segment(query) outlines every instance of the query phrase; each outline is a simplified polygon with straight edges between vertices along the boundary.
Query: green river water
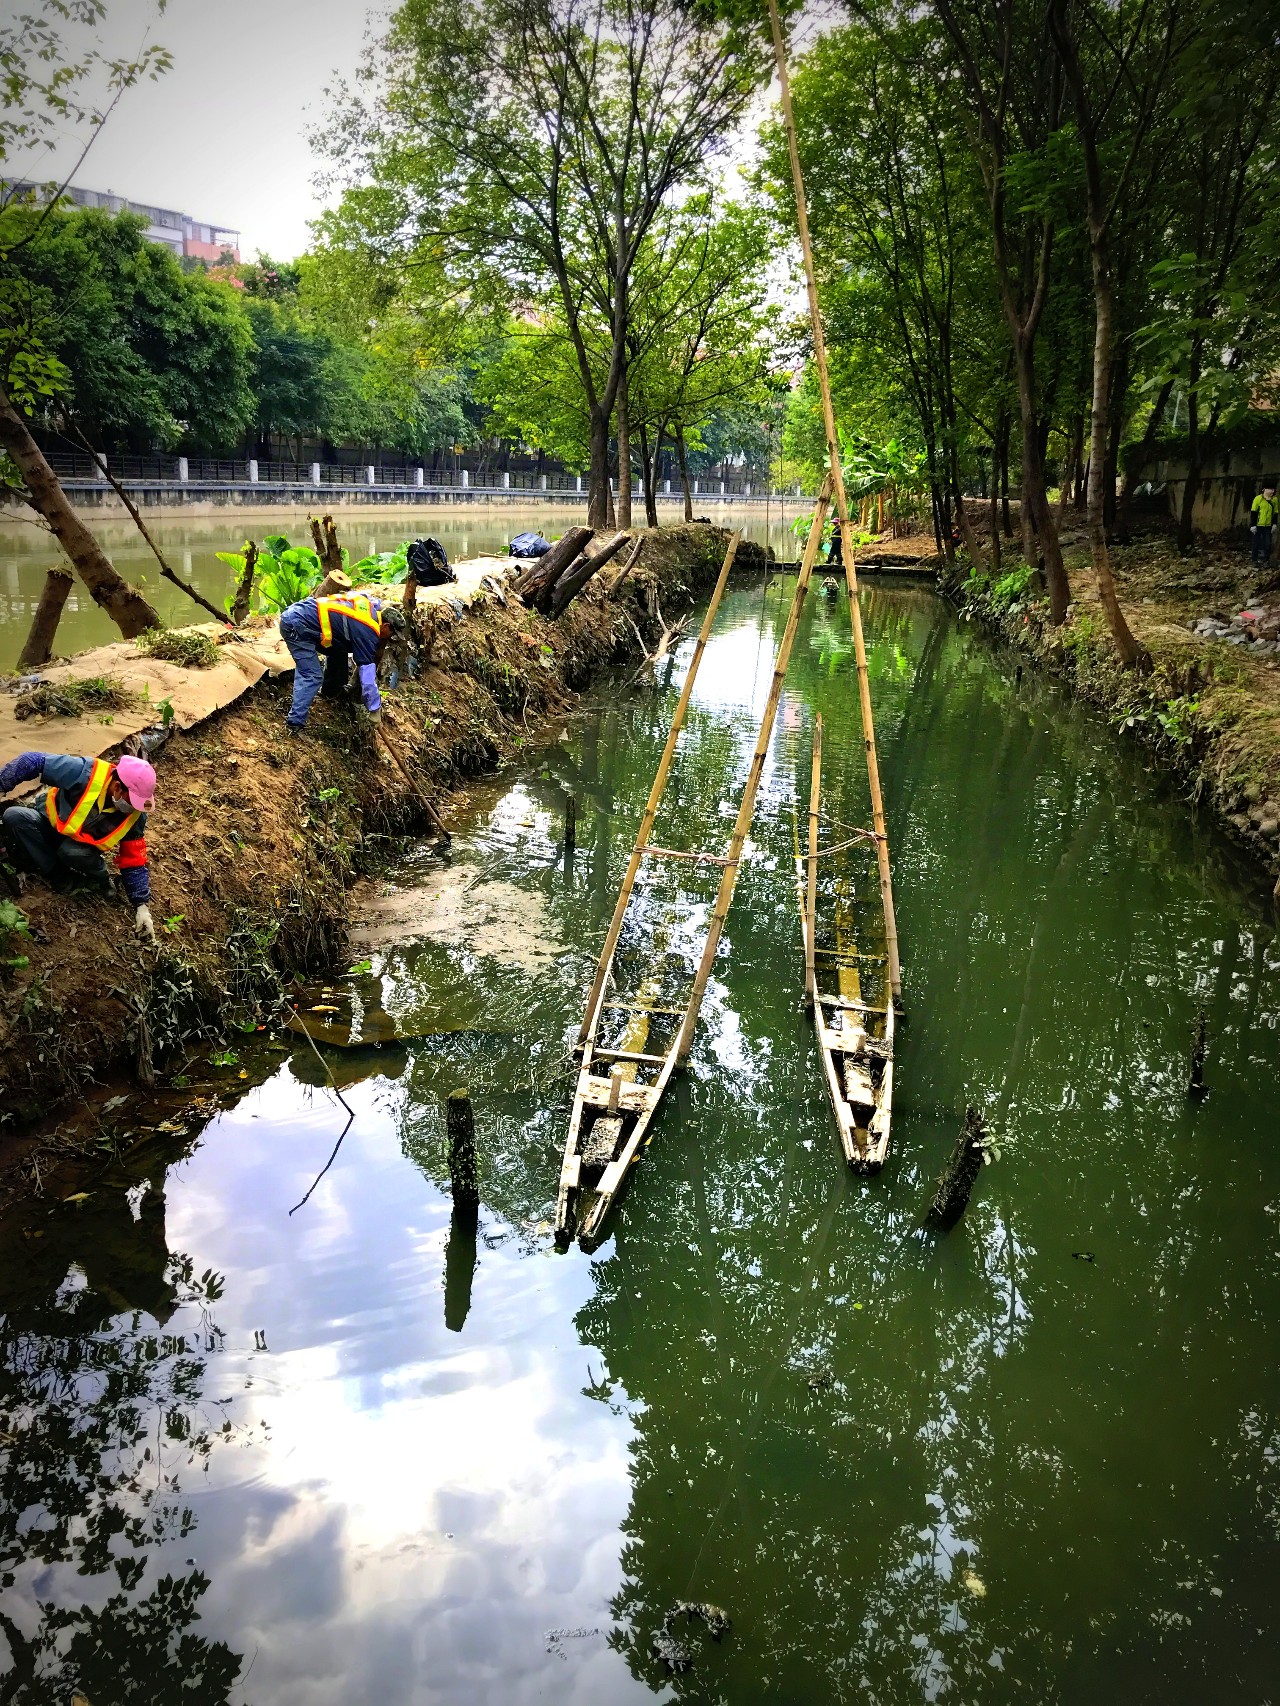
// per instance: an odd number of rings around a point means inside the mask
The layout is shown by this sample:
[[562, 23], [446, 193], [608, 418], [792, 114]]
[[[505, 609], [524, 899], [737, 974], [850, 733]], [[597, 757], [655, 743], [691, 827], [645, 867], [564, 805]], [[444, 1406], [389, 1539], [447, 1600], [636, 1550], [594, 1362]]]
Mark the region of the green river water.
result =
[[[356, 1119], [304, 1206], [345, 1120], [307, 1047], [213, 1070], [244, 1093], [223, 1110], [143, 1131], [129, 1105], [103, 1113], [138, 1133], [74, 1201], [33, 1203], [0, 1225], [0, 1545], [9, 1701], [190, 1702], [298, 1706], [637, 1702], [756, 1703], [1264, 1702], [1275, 1697], [1280, 1472], [1280, 1171], [1275, 931], [1246, 871], [1102, 724], [1015, 671], [930, 592], [878, 583], [864, 592], [906, 974], [891, 1160], [869, 1181], [843, 1169], [807, 1020], [791, 869], [793, 798], [808, 782], [812, 715], [824, 713], [827, 798], [842, 821], [867, 819], [846, 611], [810, 601], [786, 689], [745, 867], [691, 1061], [599, 1252], [555, 1254], [549, 1225], [570, 1094], [569, 1045], [690, 646], [659, 693], [598, 692], [552, 745], [479, 790], [450, 855], [482, 930], [451, 940], [431, 916], [330, 999], [393, 1017], [403, 1043], [330, 1057]], [[657, 838], [682, 847], [727, 837], [792, 584], [752, 581], [725, 599]], [[968, 1101], [986, 1109], [1002, 1148], [957, 1230], [936, 1240], [919, 1223]], [[441, 1100], [459, 1083], [475, 1097], [483, 1197], [476, 1267], [450, 1227]], [[720, 1645], [682, 1623], [694, 1667], [673, 1676], [651, 1649], [665, 1614], [681, 1599], [720, 1605], [733, 1623]], [[1208, 1100], [1184, 1096], [1190, 1027], [1201, 1004], [1209, 1022]], [[559, 844], [564, 789], [580, 798], [577, 856], [567, 871]], [[392, 867], [400, 891], [443, 875], [424, 851]]]

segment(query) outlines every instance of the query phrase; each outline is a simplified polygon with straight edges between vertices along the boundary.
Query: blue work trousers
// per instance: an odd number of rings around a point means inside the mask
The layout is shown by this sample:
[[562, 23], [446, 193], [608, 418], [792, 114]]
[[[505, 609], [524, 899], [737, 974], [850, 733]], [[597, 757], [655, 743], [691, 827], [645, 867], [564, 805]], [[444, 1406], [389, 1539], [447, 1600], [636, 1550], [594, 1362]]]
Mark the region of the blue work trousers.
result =
[[102, 853], [99, 849], [60, 834], [48, 821], [46, 816], [30, 807], [15, 805], [4, 810], [1, 821], [17, 867], [48, 879], [63, 875], [73, 875], [89, 882], [106, 883], [107, 872]]
[[1251, 557], [1253, 564], [1266, 566], [1270, 562], [1273, 530], [1271, 526], [1264, 527], [1256, 526], [1251, 530]]
[[314, 699], [323, 687], [326, 697], [340, 697], [345, 687], [350, 667], [350, 655], [347, 648], [335, 645], [323, 654], [314, 636], [283, 620], [279, 631], [295, 663], [295, 678], [292, 702], [287, 721], [290, 726], [300, 728], [304, 725]]

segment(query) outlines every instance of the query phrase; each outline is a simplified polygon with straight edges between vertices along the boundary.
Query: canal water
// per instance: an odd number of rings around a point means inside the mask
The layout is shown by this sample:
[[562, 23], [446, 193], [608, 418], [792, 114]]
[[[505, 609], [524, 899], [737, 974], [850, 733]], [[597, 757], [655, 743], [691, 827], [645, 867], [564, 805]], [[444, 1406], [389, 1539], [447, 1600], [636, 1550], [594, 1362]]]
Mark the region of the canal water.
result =
[[[750, 848], [691, 1060], [601, 1249], [555, 1253], [550, 1222], [570, 1092], [569, 1045], [690, 646], [657, 692], [600, 691], [550, 745], [476, 792], [445, 866], [409, 851], [362, 903], [377, 935], [385, 901], [403, 927], [312, 1003], [332, 1030], [401, 1041], [324, 1052], [355, 1118], [334, 1156], [346, 1117], [309, 1047], [296, 1039], [185, 1066], [191, 1091], [218, 1080], [223, 1106], [101, 1104], [103, 1166], [0, 1224], [0, 1560], [10, 1701], [277, 1703], [787, 1703], [1262, 1702], [1275, 1696], [1280, 1498], [1280, 1184], [1277, 950], [1272, 923], [1230, 854], [1101, 724], [1016, 672], [930, 593], [880, 584], [864, 593], [906, 972], [892, 1160], [870, 1181], [843, 1169], [800, 994], [802, 966], [790, 861], [815, 712], [823, 713], [829, 812], [849, 824], [867, 820], [847, 613], [811, 600], [786, 688]], [[727, 839], [791, 586], [755, 582], [725, 599], [657, 838], [685, 848]], [[921, 1230], [922, 1213], [970, 1102], [986, 1110], [1000, 1147], [958, 1229], [940, 1240]], [[482, 1203], [475, 1255], [450, 1222], [441, 1100], [461, 1084], [475, 1099]], [[652, 1644], [681, 1601], [721, 1607], [732, 1627], [718, 1644], [695, 1619], [672, 1622], [693, 1668], [672, 1674]], [[1207, 1100], [1185, 1097], [1189, 1035], [1203, 1006], [1210, 1040]], [[567, 866], [560, 840], [565, 791], [579, 798], [578, 850]], [[446, 887], [458, 930], [413, 897]]]
[[[440, 539], [452, 561], [489, 553], [505, 555], [511, 538], [521, 531], [540, 530], [553, 539], [585, 517], [575, 505], [490, 503], [473, 505], [363, 506], [336, 511], [339, 535], [355, 557], [396, 548], [403, 540], [425, 534]], [[282, 532], [294, 545], [311, 543], [306, 507], [251, 512], [230, 507], [213, 516], [148, 519], [148, 526], [173, 568], [220, 608], [232, 584], [232, 571], [217, 559], [218, 551], [238, 551], [247, 536], [258, 540]], [[48, 569], [66, 562], [45, 531], [0, 512], [0, 672], [12, 670], [22, 648]], [[170, 625], [208, 619], [182, 591], [160, 576], [156, 560], [127, 517], [90, 517], [90, 524], [122, 576], [141, 587], [163, 621]], [[720, 506], [702, 498], [698, 512], [773, 547], [780, 561], [794, 561], [800, 553], [789, 527], [804, 503], [793, 496], [770, 503]], [[76, 581], [65, 606], [58, 633], [58, 653], [67, 655], [120, 638], [115, 626]], [[664, 504], [659, 511], [664, 526], [680, 520], [680, 510]]]

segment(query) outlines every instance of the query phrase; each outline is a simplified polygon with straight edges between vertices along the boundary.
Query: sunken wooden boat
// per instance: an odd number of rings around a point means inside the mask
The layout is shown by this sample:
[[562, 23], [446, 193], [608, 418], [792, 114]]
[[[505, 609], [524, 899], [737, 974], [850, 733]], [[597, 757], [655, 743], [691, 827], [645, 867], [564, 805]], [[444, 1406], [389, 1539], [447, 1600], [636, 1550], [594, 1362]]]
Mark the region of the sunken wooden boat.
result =
[[[697, 672], [737, 548], [738, 534], [732, 540], [703, 622], [642, 819], [588, 997], [577, 1044], [582, 1053], [557, 1194], [555, 1237], [562, 1250], [576, 1237], [585, 1249], [594, 1248], [626, 1179], [649, 1136], [657, 1108], [673, 1074], [688, 1055], [733, 894], [802, 609], [815, 564], [830, 500], [830, 476], [820, 491], [745, 784], [724, 854], [657, 847], [649, 840], [666, 785]], [[720, 879], [705, 938], [696, 952], [653, 956], [656, 938], [637, 992], [628, 999], [605, 1000], [618, 983], [615, 962], [638, 873], [651, 860], [688, 861], [720, 867]], [[643, 954], [644, 921], [637, 929]]]
[[879, 898], [874, 831], [853, 830], [824, 849], [818, 846], [821, 784], [822, 720], [815, 721], [807, 855], [797, 848], [796, 867], [805, 960], [806, 1003], [810, 1008], [845, 1162], [858, 1173], [877, 1173], [887, 1159], [891, 1133], [895, 1008]]

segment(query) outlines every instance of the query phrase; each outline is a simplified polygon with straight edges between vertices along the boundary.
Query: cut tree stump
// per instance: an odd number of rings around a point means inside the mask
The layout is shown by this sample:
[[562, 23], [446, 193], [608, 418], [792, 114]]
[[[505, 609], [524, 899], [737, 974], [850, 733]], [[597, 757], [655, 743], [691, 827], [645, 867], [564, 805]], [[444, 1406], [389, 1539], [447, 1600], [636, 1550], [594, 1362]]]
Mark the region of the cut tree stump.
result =
[[53, 568], [48, 571], [25, 644], [17, 663], [18, 673], [40, 668], [53, 657], [53, 645], [62, 612], [75, 579], [70, 571], [59, 568]]

